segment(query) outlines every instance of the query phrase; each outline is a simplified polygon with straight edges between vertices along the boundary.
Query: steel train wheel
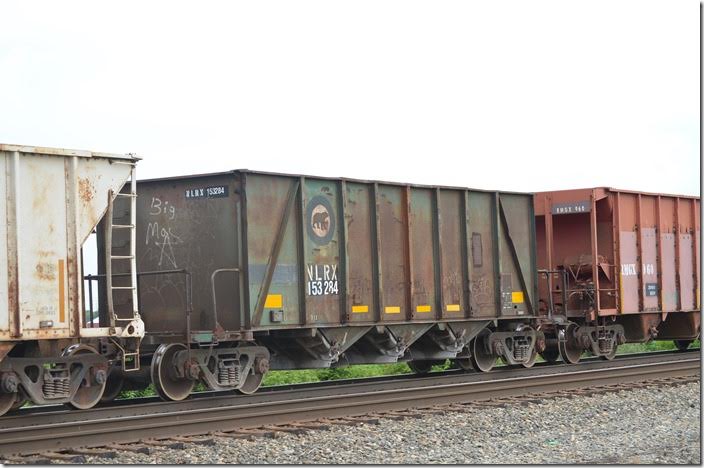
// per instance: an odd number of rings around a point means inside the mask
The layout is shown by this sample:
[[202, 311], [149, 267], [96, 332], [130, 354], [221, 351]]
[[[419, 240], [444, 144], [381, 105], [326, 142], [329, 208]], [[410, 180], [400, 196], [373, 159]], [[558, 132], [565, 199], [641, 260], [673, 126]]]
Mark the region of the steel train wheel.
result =
[[259, 388], [263, 380], [264, 374], [253, 374], [250, 372], [247, 376], [244, 384], [241, 388], [237, 389], [238, 392], [247, 395], [255, 393]]
[[522, 363], [523, 367], [528, 368], [529, 368], [533, 367], [537, 359], [538, 354], [536, 349], [534, 345], [531, 355], [527, 361]]
[[[101, 384], [95, 378], [91, 378], [91, 369], [88, 369], [76, 392], [67, 404], [78, 409], [89, 409], [99, 403], [103, 395], [106, 385], [106, 378]], [[64, 356], [75, 356], [89, 354], [99, 354], [92, 347], [81, 344], [69, 346], [64, 352]]]
[[686, 351], [691, 343], [694, 341], [692, 340], [673, 340], [677, 350], [682, 351]]
[[557, 362], [560, 357], [560, 353], [558, 347], [547, 347], [540, 355], [546, 362], [553, 363]]
[[491, 351], [487, 352], [485, 344], [490, 332], [489, 330], [484, 329], [475, 337], [471, 344], [472, 353], [470, 358], [474, 368], [483, 372], [489, 372], [494, 366], [498, 357]]
[[539, 354], [546, 362], [551, 363], [555, 363], [560, 358], [560, 354], [559, 349], [557, 345], [557, 338], [554, 333], [545, 332], [545, 343], [546, 341], [545, 349]]
[[453, 360], [453, 362], [454, 366], [459, 369], [464, 371], [467, 372], [473, 371], [474, 369], [471, 358], [457, 358]]
[[101, 399], [101, 402], [109, 402], [114, 400], [119, 395], [122, 390], [124, 386], [124, 379], [122, 373], [118, 369], [112, 368], [108, 374], [105, 390]]
[[29, 399], [25, 391], [21, 388], [20, 388], [17, 393], [17, 397], [16, 397], [15, 401], [10, 409], [11, 412], [20, 408], [26, 403], [30, 400]]
[[152, 382], [161, 398], [165, 400], [179, 401], [184, 399], [189, 396], [195, 385], [195, 381], [177, 376], [174, 360], [177, 353], [187, 349], [186, 345], [179, 343], [172, 343], [170, 344], [163, 344], [158, 347], [152, 358], [151, 373]]
[[565, 363], [575, 364], [579, 362], [583, 351], [581, 347], [575, 346], [573, 337], [579, 326], [571, 324], [564, 330], [565, 338], [566, 339], [558, 341], [558, 345], [559, 353]]
[[429, 373], [431, 369], [434, 362], [430, 360], [417, 360], [415, 361], [408, 361], [407, 363], [409, 367], [414, 373], [419, 374], [425, 374]]
[[602, 355], [600, 356], [602, 359], [610, 361], [614, 359], [616, 355], [617, 351], [618, 345], [614, 344], [614, 345], [611, 352], [605, 355]]
[[18, 398], [19, 397], [17, 393], [6, 393], [2, 392], [4, 393], [0, 393], [0, 416], [15, 408], [14, 406]]

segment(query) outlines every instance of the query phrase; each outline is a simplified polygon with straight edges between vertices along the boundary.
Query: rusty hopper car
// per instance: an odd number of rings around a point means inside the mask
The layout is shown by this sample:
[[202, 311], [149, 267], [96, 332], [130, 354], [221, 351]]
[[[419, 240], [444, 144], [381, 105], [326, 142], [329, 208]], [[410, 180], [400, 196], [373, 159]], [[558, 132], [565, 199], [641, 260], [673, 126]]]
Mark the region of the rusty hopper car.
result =
[[105, 388], [108, 358], [98, 352], [100, 340], [113, 349], [128, 349], [135, 356], [144, 328], [137, 312], [129, 320], [103, 327], [92, 327], [85, 321], [82, 289], [81, 250], [83, 243], [112, 205], [113, 199], [133, 173], [136, 159], [132, 156], [59, 149], [0, 144], [0, 162], [5, 173], [0, 179], [0, 190], [5, 196], [0, 203], [0, 262], [4, 265], [0, 270], [0, 354], [0, 414], [29, 400], [37, 404], [69, 403], [77, 408], [87, 408], [99, 402]]
[[148, 332], [142, 345], [156, 388], [165, 399], [185, 399], [198, 379], [217, 390], [236, 389], [248, 393], [257, 389], [266, 370], [325, 367], [350, 364], [407, 361], [418, 372], [427, 371], [435, 361], [451, 358], [460, 366], [489, 370], [499, 356], [509, 363], [530, 366], [534, 362], [541, 335], [532, 325], [537, 305], [533, 203], [532, 195], [240, 171], [144, 181], [138, 183], [137, 251], [140, 291], [140, 309]]
[[566, 362], [576, 362], [584, 350], [609, 358], [613, 357], [619, 344], [625, 342], [641, 342], [653, 339], [672, 339], [682, 349], [700, 334], [700, 200], [695, 197], [642, 193], [606, 188], [593, 188], [537, 193], [535, 199], [538, 264], [548, 281], [540, 281], [540, 297], [542, 308], [555, 318], [557, 324], [561, 317], [566, 325], [554, 327], [551, 333], [547, 333], [546, 359], [556, 359], [559, 353]]

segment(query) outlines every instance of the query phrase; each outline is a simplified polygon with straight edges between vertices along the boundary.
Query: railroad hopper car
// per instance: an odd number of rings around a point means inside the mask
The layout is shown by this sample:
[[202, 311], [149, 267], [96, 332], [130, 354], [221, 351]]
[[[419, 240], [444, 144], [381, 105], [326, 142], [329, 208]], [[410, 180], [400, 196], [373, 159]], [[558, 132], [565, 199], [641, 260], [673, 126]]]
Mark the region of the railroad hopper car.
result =
[[78, 408], [88, 408], [100, 401], [106, 384], [110, 356], [137, 354], [144, 328], [138, 314], [129, 314], [129, 319], [103, 327], [90, 327], [83, 315], [81, 257], [82, 245], [96, 225], [105, 215], [127, 180], [134, 177], [135, 156], [0, 144], [0, 160], [4, 173], [0, 180], [0, 192], [6, 196], [0, 200], [0, 389], [0, 415], [30, 399], [35, 404], [68, 403]]
[[585, 189], [535, 193], [535, 204], [538, 262], [542, 279], [539, 284], [542, 315], [548, 315], [552, 320], [545, 325], [546, 349], [543, 354], [546, 359], [555, 360], [559, 354], [567, 362], [577, 362], [583, 351], [588, 350], [597, 355], [613, 359], [618, 345], [625, 342], [642, 342], [654, 339], [674, 340], [679, 348], [685, 349], [700, 334], [700, 198], [626, 191], [609, 188]]
[[[531, 366], [544, 341], [534, 322], [537, 311], [536, 246], [532, 195], [524, 194], [239, 171], [139, 181], [137, 208], [137, 263], [139, 274], [139, 309], [147, 330], [142, 346], [144, 382], [153, 381], [161, 397], [174, 400], [186, 398], [198, 380], [217, 390], [256, 391], [268, 369], [318, 368], [350, 364], [407, 361], [414, 370], [424, 373], [435, 362], [454, 359], [458, 366], [489, 370], [500, 356], [508, 364]], [[127, 248], [128, 239], [116, 232], [108, 246], [114, 253]], [[131, 310], [130, 299], [116, 300], [115, 311]], [[113, 269], [116, 283], [122, 273]]]

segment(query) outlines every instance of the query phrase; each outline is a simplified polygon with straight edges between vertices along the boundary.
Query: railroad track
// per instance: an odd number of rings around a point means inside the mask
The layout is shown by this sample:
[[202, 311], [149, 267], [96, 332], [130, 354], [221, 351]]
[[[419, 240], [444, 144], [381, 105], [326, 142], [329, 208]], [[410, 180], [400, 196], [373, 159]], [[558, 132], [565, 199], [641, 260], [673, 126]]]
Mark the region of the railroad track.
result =
[[[134, 405], [124, 404], [82, 411], [48, 409], [44, 411], [36, 409], [0, 419], [0, 458], [12, 460], [14, 456], [45, 453], [45, 458], [75, 460], [74, 454], [91, 454], [94, 447], [107, 447], [136, 450], [144, 446], [162, 446], [176, 443], [206, 441], [210, 439], [192, 436], [246, 437], [268, 432], [262, 428], [278, 427], [281, 432], [294, 432], [314, 427], [322, 421], [337, 421], [351, 423], [382, 417], [404, 417], [400, 412], [411, 410], [417, 414], [474, 402], [490, 404], [500, 399], [531, 396], [562, 395], [566, 392], [593, 387], [614, 388], [610, 386], [657, 380], [699, 376], [701, 361], [699, 350], [681, 353], [655, 353], [622, 357], [613, 361], [589, 361], [575, 366], [557, 365], [488, 373], [458, 373], [353, 382], [341, 385], [297, 386], [247, 396], [219, 395], [178, 402], [152, 402]], [[156, 439], [170, 439], [162, 443]]]

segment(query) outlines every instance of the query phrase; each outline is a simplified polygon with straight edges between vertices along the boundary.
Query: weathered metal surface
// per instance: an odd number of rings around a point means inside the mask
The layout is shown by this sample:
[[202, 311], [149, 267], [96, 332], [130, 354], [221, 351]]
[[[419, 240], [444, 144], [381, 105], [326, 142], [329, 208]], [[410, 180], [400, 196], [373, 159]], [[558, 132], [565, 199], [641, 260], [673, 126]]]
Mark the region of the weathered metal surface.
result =
[[[191, 317], [192, 331], [215, 329], [211, 277], [217, 269], [240, 269], [237, 229], [239, 183], [237, 179], [226, 175], [205, 177], [197, 177], [177, 182], [167, 181], [138, 183], [137, 214], [137, 272], [185, 269], [191, 273], [194, 308]], [[185, 332], [187, 304], [185, 275], [180, 274], [139, 276], [140, 305], [146, 329], [150, 332]], [[217, 297], [217, 321], [227, 331], [241, 328], [242, 316], [233, 312], [240, 310], [241, 272], [227, 271], [215, 276], [214, 290]], [[129, 299], [123, 296], [123, 305]], [[217, 193], [208, 194], [208, 189]]]
[[[421, 322], [493, 317], [531, 316], [535, 300], [533, 212], [531, 195], [324, 178], [237, 171], [226, 173], [139, 182], [138, 237], [146, 239], [138, 251], [138, 271], [152, 271], [162, 268], [184, 268], [193, 274], [193, 329], [209, 329], [212, 303], [209, 281], [215, 268], [241, 268], [240, 284], [234, 274], [228, 286], [216, 287], [219, 324], [228, 332], [358, 324]], [[159, 278], [142, 279], [141, 307], [149, 331], [182, 333], [185, 295], [182, 285]], [[227, 187], [227, 195], [207, 196], [207, 188]], [[168, 216], [151, 204], [170, 207]], [[499, 271], [503, 276], [504, 290], [499, 289]], [[165, 233], [166, 237], [152, 239], [155, 233]]]
[[6, 340], [79, 337], [82, 333], [82, 309], [81, 290], [82, 286], [79, 258], [81, 246], [103, 215], [107, 205], [109, 189], [118, 190], [129, 177], [131, 168], [137, 160], [133, 156], [47, 148], [28, 147], [0, 144], [0, 160], [5, 176], [0, 179], [0, 192], [7, 194], [0, 205], [0, 262], [6, 266], [0, 269], [0, 323], [0, 339]]
[[[553, 270], [557, 268], [578, 265], [580, 270], [572, 281], [581, 285], [567, 292], [572, 293], [578, 290], [596, 289], [595, 303], [591, 306], [598, 315], [612, 315], [635, 314], [651, 312], [663, 315], [642, 322], [639, 327], [652, 332], [661, 320], [667, 320], [666, 312], [699, 312], [699, 272], [700, 252], [698, 242], [700, 219], [700, 199], [692, 197], [634, 192], [607, 188], [586, 189], [538, 193], [535, 197], [539, 259], [538, 268]], [[574, 308], [576, 302], [568, 302], [567, 316], [588, 316], [588, 310]], [[550, 298], [546, 287], [541, 284], [541, 299], [548, 303]], [[563, 291], [552, 290], [552, 299], [557, 302]], [[696, 334], [696, 330], [689, 330], [686, 334]]]

